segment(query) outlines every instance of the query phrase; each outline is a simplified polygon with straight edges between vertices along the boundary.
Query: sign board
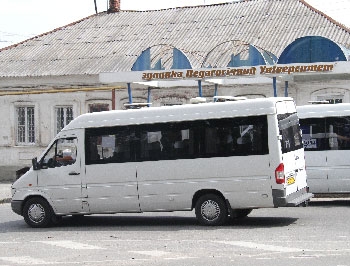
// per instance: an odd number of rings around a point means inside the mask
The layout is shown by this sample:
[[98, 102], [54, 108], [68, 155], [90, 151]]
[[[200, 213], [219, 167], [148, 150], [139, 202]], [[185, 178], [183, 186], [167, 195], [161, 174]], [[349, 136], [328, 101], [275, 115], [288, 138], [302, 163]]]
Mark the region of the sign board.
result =
[[120, 72], [100, 73], [99, 80], [103, 83], [133, 83], [156, 82], [193, 81], [202, 80], [200, 81], [215, 83], [215, 80], [246, 78], [262, 78], [285, 77], [297, 75], [312, 75], [335, 74], [350, 74], [350, 62], [330, 62], [326, 63], [319, 63], [276, 65], [266, 65], [232, 68], [234, 67], [222, 68], [190, 69], [158, 70]]

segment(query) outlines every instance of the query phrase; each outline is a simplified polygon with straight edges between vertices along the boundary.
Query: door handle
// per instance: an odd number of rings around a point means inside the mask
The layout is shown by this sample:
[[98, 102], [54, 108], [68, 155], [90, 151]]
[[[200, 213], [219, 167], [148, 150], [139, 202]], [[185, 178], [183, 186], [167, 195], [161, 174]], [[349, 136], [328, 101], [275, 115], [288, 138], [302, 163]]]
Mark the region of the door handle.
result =
[[80, 175], [80, 173], [72, 172], [70, 172], [69, 175]]

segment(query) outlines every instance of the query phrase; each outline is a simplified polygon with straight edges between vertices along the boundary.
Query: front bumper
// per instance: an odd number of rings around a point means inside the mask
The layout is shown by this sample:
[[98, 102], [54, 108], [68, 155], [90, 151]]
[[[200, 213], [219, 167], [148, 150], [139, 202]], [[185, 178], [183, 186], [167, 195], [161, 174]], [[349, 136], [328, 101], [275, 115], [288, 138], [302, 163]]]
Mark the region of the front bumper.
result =
[[22, 207], [23, 201], [16, 200], [12, 200], [11, 203], [11, 207], [14, 213], [15, 212], [17, 214], [22, 216]]
[[308, 192], [308, 190], [306, 187], [302, 189], [291, 194], [287, 196], [286, 195], [286, 191], [284, 190], [279, 190], [275, 189], [272, 191], [274, 206], [277, 207], [284, 207], [297, 206], [307, 201], [314, 196], [313, 195], [313, 194]]

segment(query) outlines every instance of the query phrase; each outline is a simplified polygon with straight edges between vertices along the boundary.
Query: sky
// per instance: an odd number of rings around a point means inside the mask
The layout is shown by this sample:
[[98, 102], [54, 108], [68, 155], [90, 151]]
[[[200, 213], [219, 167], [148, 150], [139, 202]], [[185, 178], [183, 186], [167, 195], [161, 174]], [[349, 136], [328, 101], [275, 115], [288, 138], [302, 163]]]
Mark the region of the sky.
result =
[[[94, 0], [0, 0], [0, 48], [5, 47], [65, 25], [69, 24], [95, 13]], [[184, 6], [190, 6], [228, 2], [233, 2], [238, 0], [161, 0], [121, 0], [121, 10], [141, 10], [160, 9]], [[350, 0], [305, 0], [310, 4], [346, 26], [350, 29]], [[109, 0], [96, 0], [98, 12], [106, 11]]]

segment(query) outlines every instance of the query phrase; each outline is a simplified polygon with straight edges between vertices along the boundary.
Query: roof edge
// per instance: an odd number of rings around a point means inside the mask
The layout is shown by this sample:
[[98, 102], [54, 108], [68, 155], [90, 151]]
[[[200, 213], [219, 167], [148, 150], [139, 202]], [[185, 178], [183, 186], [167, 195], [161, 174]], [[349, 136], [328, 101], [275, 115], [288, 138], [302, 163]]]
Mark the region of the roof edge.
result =
[[237, 1], [237, 0], [233, 2], [229, 2], [229, 0], [226, 0], [228, 1], [223, 3], [209, 4], [202, 4], [191, 6], [184, 6], [165, 8], [158, 9], [142, 10], [120, 10], [120, 12], [140, 12], [138, 13], [146, 12], [150, 12], [161, 11], [177, 9], [182, 9], [199, 8], [208, 7], [217, 6], [234, 4], [238, 4], [242, 2], [248, 2], [253, 0], [243, 0]]
[[350, 28], [349, 28], [343, 24], [333, 19], [329, 16], [327, 15], [323, 12], [317, 9], [310, 4], [305, 1], [307, 0], [299, 0], [300, 4], [301, 3], [315, 12], [321, 15], [334, 24], [335, 24], [344, 30], [350, 33]]
[[53, 33], [62, 29], [66, 27], [72, 26], [79, 23], [83, 21], [99, 15], [100, 14], [106, 13], [106, 11], [103, 12], [91, 15], [65, 25], [54, 29], [40, 34], [24, 40], [18, 43], [12, 44], [12, 45], [1, 48], [0, 47], [0, 52], [5, 51], [12, 48], [16, 47], [30, 40], [33, 40], [39, 37], [40, 37]]

